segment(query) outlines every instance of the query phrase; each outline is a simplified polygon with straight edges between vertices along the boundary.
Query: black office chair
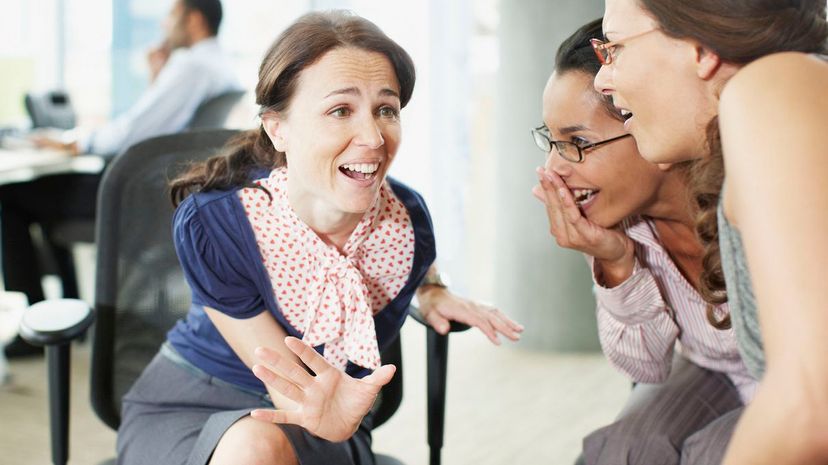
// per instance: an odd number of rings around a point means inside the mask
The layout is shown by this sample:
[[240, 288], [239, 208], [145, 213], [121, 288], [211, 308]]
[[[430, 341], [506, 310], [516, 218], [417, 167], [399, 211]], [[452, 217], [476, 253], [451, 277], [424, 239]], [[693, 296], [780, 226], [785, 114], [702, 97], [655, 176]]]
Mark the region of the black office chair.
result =
[[197, 109], [187, 127], [191, 130], [206, 129], [215, 129], [225, 127], [226, 122], [233, 109], [239, 102], [246, 93], [242, 90], [234, 90], [219, 95], [203, 102]]
[[[64, 297], [75, 297], [79, 295], [77, 282], [71, 250], [73, 244], [84, 243], [94, 244], [95, 236], [95, 225], [93, 221], [79, 220], [68, 220], [52, 225], [48, 225], [46, 229], [51, 247], [41, 246], [40, 250], [49, 249], [53, 255], [44, 254], [47, 265], [44, 269], [56, 271], [61, 280], [64, 292]], [[234, 108], [246, 93], [242, 90], [234, 90], [219, 95], [205, 101], [198, 107], [187, 126], [187, 130], [217, 129], [224, 128], [228, 118]]]
[[[115, 160], [104, 177], [98, 196], [97, 255], [94, 337], [92, 342], [91, 397], [93, 408], [102, 421], [116, 430], [120, 423], [120, 399], [158, 350], [169, 328], [187, 313], [190, 303], [190, 292], [178, 263], [170, 235], [172, 210], [168, 196], [167, 181], [181, 171], [185, 162], [203, 159], [211, 155], [237, 132], [229, 130], [210, 130], [158, 137], [136, 144]], [[50, 387], [53, 458], [54, 464], [64, 464], [68, 456], [68, 351], [71, 338], [80, 333], [91, 323], [91, 319], [75, 311], [76, 321], [59, 330], [38, 328], [33, 306], [27, 313], [31, 323], [28, 328], [26, 318], [20, 332], [32, 343], [46, 344], [50, 368]], [[428, 328], [428, 442], [431, 448], [431, 465], [439, 465], [443, 434], [448, 336], [442, 336]], [[397, 365], [398, 371], [391, 383], [384, 387], [374, 408], [374, 427], [385, 422], [398, 407], [402, 398], [402, 363], [399, 338], [382, 353], [383, 362]], [[395, 459], [378, 456], [379, 464], [400, 464]], [[59, 305], [47, 302], [41, 306], [56, 314]], [[454, 325], [453, 331], [467, 330], [466, 325]], [[412, 317], [423, 323], [422, 317], [412, 310]]]

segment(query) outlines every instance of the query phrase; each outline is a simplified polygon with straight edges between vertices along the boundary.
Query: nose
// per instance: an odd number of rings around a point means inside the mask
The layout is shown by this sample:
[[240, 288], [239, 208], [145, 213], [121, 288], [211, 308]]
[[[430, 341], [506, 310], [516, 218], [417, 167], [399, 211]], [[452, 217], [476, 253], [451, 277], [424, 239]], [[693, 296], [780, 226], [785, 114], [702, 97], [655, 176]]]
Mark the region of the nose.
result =
[[594, 79], [594, 87], [597, 92], [606, 95], [611, 95], [614, 91], [614, 84], [612, 81], [612, 71], [611, 66], [603, 65], [599, 70]]
[[548, 153], [545, 165], [546, 170], [555, 172], [556, 174], [565, 179], [571, 175], [573, 171], [573, 167], [574, 163], [564, 159], [558, 153], [555, 147], [552, 147], [551, 153]]
[[385, 143], [381, 128], [375, 119], [372, 115], [361, 119], [357, 124], [358, 124], [355, 140], [357, 145], [366, 147], [370, 149], [376, 149], [384, 145]]

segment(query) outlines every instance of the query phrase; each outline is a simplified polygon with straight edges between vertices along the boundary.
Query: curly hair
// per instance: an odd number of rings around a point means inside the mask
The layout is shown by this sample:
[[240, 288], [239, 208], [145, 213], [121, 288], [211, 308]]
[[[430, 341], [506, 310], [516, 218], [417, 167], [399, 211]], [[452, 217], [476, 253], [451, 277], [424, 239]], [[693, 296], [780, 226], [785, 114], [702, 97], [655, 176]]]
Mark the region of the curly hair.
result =
[[[666, 35], [680, 39], [692, 39], [716, 53], [724, 62], [743, 65], [769, 54], [786, 51], [797, 51], [805, 53], [826, 53], [828, 49], [828, 25], [825, 0], [697, 0], [690, 2], [682, 0], [639, 0], [640, 6], [653, 17]], [[731, 326], [729, 315], [720, 320], [715, 319], [713, 305], [727, 302], [727, 295], [718, 239], [717, 209], [725, 174], [718, 120], [717, 116], [707, 124], [707, 155], [693, 166], [689, 180], [691, 195], [696, 212], [696, 230], [704, 248], [703, 269], [700, 283], [701, 293], [708, 303], [707, 318], [714, 327], [725, 329]]]

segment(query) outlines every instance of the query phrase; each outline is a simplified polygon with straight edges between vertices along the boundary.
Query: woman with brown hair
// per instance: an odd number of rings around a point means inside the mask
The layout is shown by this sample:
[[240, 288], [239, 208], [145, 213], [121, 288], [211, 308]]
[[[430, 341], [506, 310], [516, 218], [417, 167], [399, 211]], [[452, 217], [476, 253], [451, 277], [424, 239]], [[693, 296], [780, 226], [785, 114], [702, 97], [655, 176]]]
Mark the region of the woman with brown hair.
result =
[[[539, 170], [540, 183], [532, 192], [546, 207], [551, 232], [559, 246], [574, 249], [586, 254], [592, 270], [599, 337], [604, 354], [613, 366], [636, 383], [629, 400], [616, 421], [589, 434], [583, 441], [583, 464], [588, 465], [708, 464], [721, 462], [729, 435], [715, 427], [727, 417], [737, 415], [752, 396], [756, 385], [740, 357], [733, 330], [720, 331], [709, 324], [699, 286], [703, 249], [695, 233], [693, 213], [688, 201], [688, 162], [662, 169], [642, 158], [631, 135], [624, 129], [624, 119], [606, 98], [595, 91], [592, 83], [600, 67], [589, 40], [602, 36], [601, 18], [582, 27], [560, 45], [555, 60], [555, 69], [543, 93], [543, 125], [532, 132], [536, 143], [546, 154], [545, 168]], [[721, 317], [728, 313], [727, 303], [711, 306], [711, 314]]]
[[603, 67], [594, 81], [597, 90], [612, 96], [614, 104], [628, 117], [625, 126], [636, 137], [642, 156], [655, 163], [673, 163], [703, 157], [704, 168], [693, 176], [698, 185], [699, 231], [708, 244], [707, 257], [715, 257], [721, 245], [721, 270], [715, 260], [708, 260], [704, 282], [715, 301], [729, 300], [732, 321], [746, 365], [761, 381], [756, 397], [740, 419], [724, 464], [803, 464], [828, 463], [828, 348], [828, 312], [824, 311], [828, 293], [821, 271], [828, 259], [828, 250], [823, 237], [828, 225], [828, 163], [822, 136], [828, 119], [828, 64], [825, 57], [828, 33], [824, 0], [780, 1], [701, 0], [693, 2], [658, 0], [607, 0], [604, 21], [605, 39], [592, 42]]
[[413, 63], [407, 53], [368, 20], [341, 12], [307, 13], [282, 33], [263, 59], [256, 91], [263, 126], [240, 137], [223, 154], [206, 161], [172, 183], [172, 197], [178, 205], [173, 222], [175, 247], [193, 295], [190, 313], [169, 332], [165, 345], [123, 399], [122, 422], [118, 436], [119, 462], [127, 465], [169, 463], [206, 464], [373, 464], [370, 409], [380, 388], [394, 376], [394, 366], [380, 366], [380, 351], [397, 337], [412, 298], [417, 294], [424, 317], [443, 333], [451, 319], [479, 327], [496, 344], [499, 334], [516, 341], [522, 328], [497, 310], [452, 295], [436, 276], [434, 238], [428, 211], [419, 193], [386, 176], [401, 141], [400, 111], [411, 98], [415, 79]]

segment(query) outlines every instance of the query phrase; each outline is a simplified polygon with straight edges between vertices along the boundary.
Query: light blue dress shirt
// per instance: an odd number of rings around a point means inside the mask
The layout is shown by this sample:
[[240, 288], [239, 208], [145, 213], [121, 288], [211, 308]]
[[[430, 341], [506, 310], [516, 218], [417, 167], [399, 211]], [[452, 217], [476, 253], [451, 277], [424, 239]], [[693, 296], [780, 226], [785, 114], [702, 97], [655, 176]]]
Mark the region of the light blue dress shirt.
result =
[[213, 97], [229, 91], [241, 89], [229, 57], [220, 47], [216, 38], [207, 38], [188, 48], [175, 50], [159, 73], [156, 79], [129, 110], [105, 125], [78, 139], [80, 152], [102, 154], [116, 154], [137, 142], [151, 137], [178, 132], [186, 128], [200, 104]]

